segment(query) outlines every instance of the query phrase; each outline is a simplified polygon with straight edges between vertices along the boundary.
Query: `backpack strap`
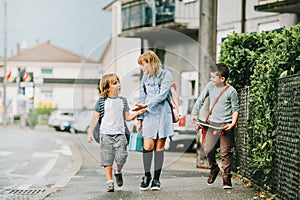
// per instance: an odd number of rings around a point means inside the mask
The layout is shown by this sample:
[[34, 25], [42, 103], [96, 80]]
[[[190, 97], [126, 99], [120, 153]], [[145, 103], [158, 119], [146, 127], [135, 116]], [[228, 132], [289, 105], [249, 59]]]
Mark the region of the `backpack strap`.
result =
[[101, 124], [102, 119], [104, 115], [104, 111], [105, 101], [107, 98], [108, 97], [100, 97], [99, 100], [100, 113], [100, 117], [99, 118], [98, 123]]
[[[98, 121], [100, 125], [102, 120], [102, 119], [104, 115], [105, 101], [107, 98], [108, 97], [100, 97], [99, 99], [100, 115], [99, 119]], [[121, 96], [118, 97], [122, 100], [124, 107], [124, 108], [127, 107], [129, 108], [125, 98]]]

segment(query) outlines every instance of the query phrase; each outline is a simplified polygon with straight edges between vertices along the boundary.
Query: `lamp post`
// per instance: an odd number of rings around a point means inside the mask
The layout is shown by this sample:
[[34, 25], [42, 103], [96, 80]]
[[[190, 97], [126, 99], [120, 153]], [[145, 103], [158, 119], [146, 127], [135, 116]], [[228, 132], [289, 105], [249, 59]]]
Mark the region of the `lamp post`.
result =
[[5, 0], [4, 3], [4, 46], [3, 44], [4, 50], [4, 56], [3, 67], [4, 71], [3, 82], [3, 115], [2, 117], [3, 121], [3, 125], [6, 126], [7, 113], [6, 106], [6, 93], [7, 81], [6, 77], [7, 71], [7, 4]]

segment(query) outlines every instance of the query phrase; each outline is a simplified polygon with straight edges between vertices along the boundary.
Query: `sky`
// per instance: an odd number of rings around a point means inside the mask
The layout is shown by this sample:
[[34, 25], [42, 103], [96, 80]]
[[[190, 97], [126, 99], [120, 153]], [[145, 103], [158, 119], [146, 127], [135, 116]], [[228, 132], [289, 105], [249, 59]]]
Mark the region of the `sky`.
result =
[[84, 56], [95, 61], [99, 60], [107, 42], [111, 36], [111, 24], [112, 20], [110, 11], [104, 11], [102, 8], [112, 2], [112, 0], [0, 0], [0, 56], [3, 57], [4, 47], [4, 2], [7, 1], [7, 55], [8, 57], [16, 53], [18, 43], [23, 47], [30, 48], [50, 40], [52, 44], [76, 54]]

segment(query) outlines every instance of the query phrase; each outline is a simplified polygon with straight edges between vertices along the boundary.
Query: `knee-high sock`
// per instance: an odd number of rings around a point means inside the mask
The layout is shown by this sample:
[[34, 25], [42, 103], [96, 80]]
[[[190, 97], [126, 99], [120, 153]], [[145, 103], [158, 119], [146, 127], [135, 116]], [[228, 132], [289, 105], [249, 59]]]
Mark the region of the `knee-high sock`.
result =
[[150, 177], [151, 177], [151, 172], [150, 174], [152, 160], [153, 156], [153, 150], [148, 151], [144, 149], [143, 150], [143, 162], [145, 174], [145, 176]]
[[155, 180], [159, 180], [163, 164], [164, 158], [164, 150], [160, 151], [155, 151], [154, 156], [154, 165], [155, 169], [154, 174], [154, 178]]

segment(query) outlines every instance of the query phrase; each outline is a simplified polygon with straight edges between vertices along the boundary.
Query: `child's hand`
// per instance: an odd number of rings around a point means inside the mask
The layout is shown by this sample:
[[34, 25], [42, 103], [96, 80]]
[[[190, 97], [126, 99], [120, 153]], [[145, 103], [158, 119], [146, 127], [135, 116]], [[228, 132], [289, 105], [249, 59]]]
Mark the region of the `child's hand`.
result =
[[197, 121], [197, 116], [195, 115], [191, 115], [191, 116], [190, 120], [193, 125], [195, 122], [196, 119]]
[[93, 139], [93, 134], [89, 131], [87, 141], [89, 142], [87, 143], [92, 143]]
[[140, 110], [133, 112], [131, 111], [126, 114], [125, 118], [127, 121], [136, 119], [137, 116], [142, 114], [146, 112], [148, 110], [144, 109], [140, 109]]
[[229, 124], [224, 125], [223, 129], [225, 130], [229, 130], [233, 128], [235, 125], [236, 124], [231, 123]]
[[142, 109], [136, 112], [138, 116], [139, 115], [140, 115], [148, 111], [146, 109]]
[[147, 107], [147, 105], [145, 104], [138, 104], [134, 105], [137, 106], [131, 110], [133, 111], [138, 111]]

